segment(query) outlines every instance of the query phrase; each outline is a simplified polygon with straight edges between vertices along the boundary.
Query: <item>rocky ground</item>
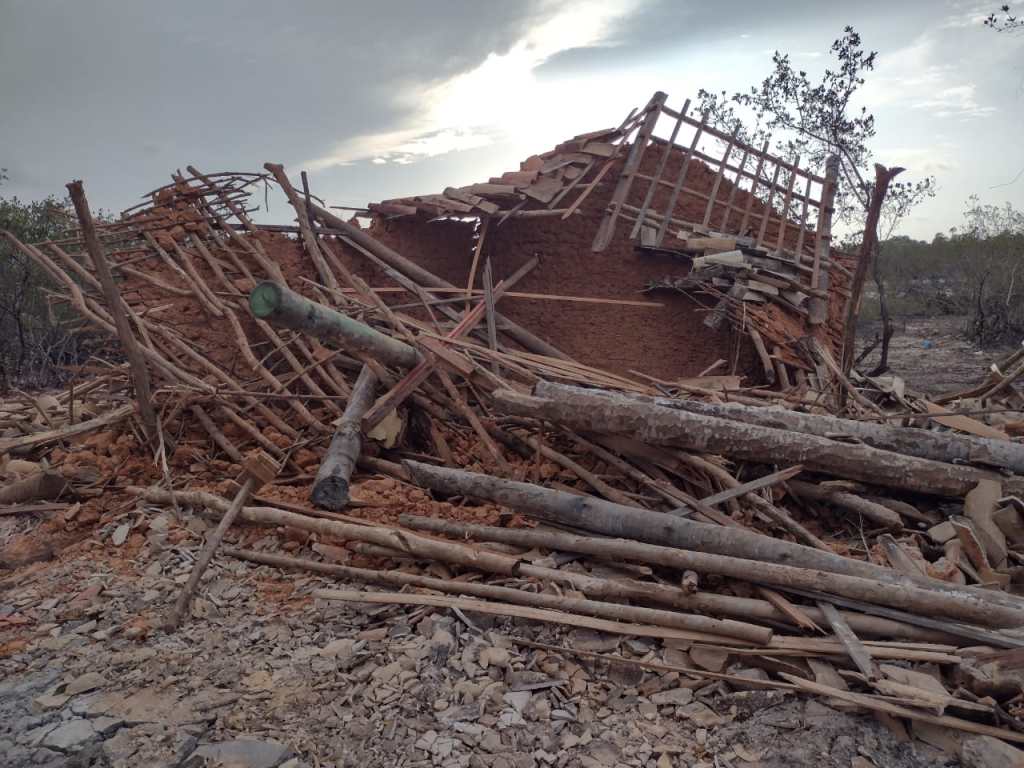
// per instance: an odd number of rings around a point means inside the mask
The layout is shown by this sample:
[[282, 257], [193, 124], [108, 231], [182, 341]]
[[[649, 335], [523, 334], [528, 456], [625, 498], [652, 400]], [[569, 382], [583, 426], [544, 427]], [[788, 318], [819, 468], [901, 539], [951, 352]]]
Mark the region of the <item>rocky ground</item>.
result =
[[[935, 396], [964, 390], [976, 385], [985, 379], [989, 365], [1014, 350], [1013, 345], [1003, 345], [983, 350], [964, 337], [967, 318], [953, 316], [901, 318], [895, 320], [896, 332], [891, 341], [889, 360], [892, 374], [902, 377], [911, 389]], [[881, 330], [880, 323], [863, 323], [859, 331], [859, 348], [864, 348]], [[878, 348], [860, 366], [861, 370], [867, 371], [878, 362]]]
[[[900, 726], [782, 691], [741, 690], [719, 682], [681, 680], [677, 673], [649, 673], [632, 664], [600, 662], [516, 644], [514, 637], [621, 655], [631, 659], [735, 669], [735, 660], [691, 658], [684, 647], [477, 615], [421, 608], [315, 601], [311, 591], [338, 583], [219, 557], [211, 568], [189, 623], [172, 635], [159, 628], [198, 551], [205, 523], [188, 513], [138, 507], [93, 530], [93, 535], [64, 549], [55, 560], [23, 566], [0, 581], [0, 766], [167, 767], [231, 766], [241, 768], [415, 766], [538, 768], [806, 766], [852, 768], [909, 768], [956, 764], [947, 752], [908, 738]], [[251, 529], [238, 533], [249, 547], [276, 549], [277, 536]], [[786, 662], [752, 657], [745, 662], [743, 675], [758, 675], [755, 665]], [[0, 518], [4, 536], [33, 522]], [[918, 733], [932, 744], [949, 747], [942, 734]]]

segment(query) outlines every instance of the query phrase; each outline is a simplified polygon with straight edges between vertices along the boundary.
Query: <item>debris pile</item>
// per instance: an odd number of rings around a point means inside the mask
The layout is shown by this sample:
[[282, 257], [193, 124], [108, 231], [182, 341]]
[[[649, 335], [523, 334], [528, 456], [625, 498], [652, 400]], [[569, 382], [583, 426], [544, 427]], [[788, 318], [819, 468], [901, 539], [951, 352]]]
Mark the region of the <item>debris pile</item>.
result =
[[[509, 645], [675, 676], [680, 692], [718, 682], [737, 687], [815, 693], [834, 703], [915, 723], [1024, 743], [1024, 704], [1018, 660], [1023, 647], [1024, 445], [1010, 437], [1020, 431], [1022, 355], [1000, 364], [983, 387], [935, 401], [907, 391], [898, 378], [872, 379], [843, 369], [842, 322], [851, 301], [849, 258], [829, 248], [832, 172], [820, 177], [725, 136], [718, 162], [699, 142], [710, 126], [667, 108], [662, 93], [619, 128], [582, 137], [485, 184], [369, 206], [376, 219], [370, 230], [336, 215], [272, 163], [264, 173], [180, 173], [115, 223], [93, 223], [80, 184], [70, 185], [83, 230], [73, 241], [13, 244], [42, 268], [83, 319], [115, 338], [128, 361], [57, 397], [19, 397], [0, 406], [0, 450], [10, 475], [29, 470], [29, 477], [4, 486], [6, 515], [63, 503], [63, 525], [109, 520], [129, 509], [188, 509], [220, 519], [165, 622], [170, 632], [186, 617], [205, 567], [215, 555], [389, 589], [316, 589], [318, 604], [402, 604], [525, 620], [640, 641], [643, 653], [618, 655], [519, 633]], [[608, 370], [576, 360], [505, 308], [520, 281], [539, 278], [557, 252], [495, 270], [483, 251], [489, 231], [570, 221], [602, 183], [608, 195], [590, 257], [602, 259], [620, 217], [634, 220], [633, 232], [617, 235], [641, 259], [669, 255], [678, 271], [647, 288], [670, 288], [718, 302], [699, 318], [734, 337], [733, 347], [697, 375], [672, 378]], [[385, 243], [390, 219], [405, 220], [411, 231], [450, 224], [446, 217], [481, 217], [465, 283], [459, 286]], [[250, 193], [273, 182], [288, 196], [297, 224], [261, 225], [250, 219]], [[629, 299], [530, 295], [525, 300], [627, 305]], [[233, 521], [277, 531], [254, 545]], [[669, 140], [653, 135], [662, 112], [676, 118]], [[683, 694], [667, 689], [653, 706], [684, 707]], [[687, 185], [701, 175], [712, 184], [705, 195]], [[695, 129], [689, 145], [676, 143], [684, 124]]]

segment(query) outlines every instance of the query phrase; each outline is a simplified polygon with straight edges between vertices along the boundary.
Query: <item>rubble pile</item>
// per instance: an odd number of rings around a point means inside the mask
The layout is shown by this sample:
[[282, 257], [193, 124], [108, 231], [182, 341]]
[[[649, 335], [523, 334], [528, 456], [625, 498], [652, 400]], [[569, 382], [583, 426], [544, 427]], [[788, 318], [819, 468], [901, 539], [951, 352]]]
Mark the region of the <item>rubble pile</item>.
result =
[[[1024, 696], [1019, 672], [1024, 623], [1024, 448], [1020, 435], [1022, 353], [1003, 361], [974, 389], [934, 400], [908, 390], [897, 377], [869, 378], [844, 367], [842, 317], [853, 296], [851, 259], [828, 246], [829, 180], [780, 162], [764, 192], [732, 188], [720, 169], [697, 207], [686, 183], [660, 180], [666, 165], [701, 167], [711, 157], [695, 147], [644, 175], [640, 147], [676, 146], [653, 135], [658, 98], [616, 130], [589, 134], [486, 184], [371, 206], [374, 228], [341, 218], [270, 162], [265, 173], [179, 173], [114, 223], [93, 223], [80, 186], [71, 185], [82, 235], [64, 242], [12, 243], [49, 274], [58, 293], [126, 359], [58, 394], [19, 395], [0, 404], [0, 516], [43, 523], [6, 530], [0, 632], [57, 626], [42, 563], [90, 537], [133, 553], [151, 581], [117, 587], [134, 609], [102, 622], [89, 597], [66, 647], [117, 635], [165, 652], [199, 644], [213, 661], [282, 632], [271, 613], [242, 630], [224, 619], [234, 602], [257, 606], [251, 580], [273, 579], [291, 636], [290, 663], [245, 671], [246, 701], [278, 698], [298, 668], [325, 675], [322, 689], [303, 689], [303, 706], [329, 708], [345, 727], [362, 728], [376, 751], [410, 750], [410, 764], [472, 765], [470, 754], [525, 754], [535, 763], [601, 765], [717, 764], [717, 757], [754, 764], [771, 751], [728, 730], [739, 710], [805, 693], [838, 710], [875, 714], [886, 729], [966, 757], [1024, 742]], [[736, 336], [735, 351], [696, 375], [669, 379], [601, 368], [573, 358], [502, 311], [526, 275], [544, 270], [536, 256], [496, 279], [481, 244], [505, 222], [569, 220], [612, 168], [617, 170], [593, 258], [613, 236], [616, 217], [633, 218], [635, 248], [678, 256], [679, 273], [653, 286], [716, 299], [705, 321]], [[28, 746], [69, 754], [123, 732], [174, 722], [185, 729], [174, 759], [194, 761], [219, 706], [183, 689], [159, 694], [193, 717], [133, 720], [114, 705], [92, 713], [54, 675], [28, 685], [44, 713]], [[437, 217], [484, 217], [466, 285], [455, 285], [375, 237], [383, 217], [409, 218], [419, 228]], [[277, 184], [295, 210], [295, 225], [256, 224], [249, 197], [262, 184]], [[615, 717], [635, 705], [644, 724], [645, 753], [629, 755]], [[412, 701], [431, 707], [450, 732], [399, 723]], [[310, 753], [323, 728], [304, 724], [301, 745], [289, 741], [289, 714], [268, 735]], [[669, 743], [661, 717], [676, 717], [695, 728], [688, 744]], [[32, 656], [26, 640], [0, 636], [0, 656]], [[206, 623], [222, 627], [224, 647], [203, 637]], [[516, 736], [527, 723], [546, 723], [545, 736]], [[710, 706], [712, 693], [729, 694], [734, 711]], [[337, 712], [336, 690], [359, 711]], [[752, 348], [750, 369], [739, 364], [742, 345]], [[295, 759], [283, 746], [268, 766]], [[550, 300], [622, 301], [551, 294]], [[226, 571], [250, 581], [228, 586]]]

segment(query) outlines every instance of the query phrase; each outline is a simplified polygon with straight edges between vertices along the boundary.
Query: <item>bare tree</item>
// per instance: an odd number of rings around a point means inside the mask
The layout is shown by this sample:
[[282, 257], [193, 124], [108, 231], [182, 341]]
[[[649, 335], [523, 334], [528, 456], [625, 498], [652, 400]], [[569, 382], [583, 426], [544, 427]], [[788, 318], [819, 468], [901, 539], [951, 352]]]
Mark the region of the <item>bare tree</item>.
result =
[[[864, 107], [854, 107], [855, 97], [875, 65], [877, 52], [864, 50], [860, 35], [849, 25], [831, 47], [834, 65], [826, 68], [818, 82], [812, 81], [807, 71], [794, 68], [789, 56], [777, 51], [772, 58], [774, 69], [758, 86], [735, 94], [700, 92], [701, 108], [712, 122], [731, 129], [740, 122], [740, 115], [752, 115], [755, 128], [741, 132], [748, 142], [771, 141], [782, 156], [790, 159], [798, 155], [813, 166], [822, 167], [829, 155], [840, 157], [841, 182], [836, 199], [836, 220], [852, 228], [860, 228], [857, 240], [874, 238], [876, 244], [866, 254], [873, 262], [877, 261], [877, 237], [863, 231], [863, 223], [872, 201], [875, 162], [869, 146], [876, 133], [874, 116]], [[880, 215], [881, 226], [891, 233], [902, 219], [921, 201], [934, 195], [935, 179], [930, 176], [913, 181], [890, 181]], [[887, 304], [883, 313], [882, 367], [887, 366], [887, 349], [894, 332]], [[879, 288], [880, 301], [886, 303], [886, 294], [882, 273], [872, 267], [871, 272]]]

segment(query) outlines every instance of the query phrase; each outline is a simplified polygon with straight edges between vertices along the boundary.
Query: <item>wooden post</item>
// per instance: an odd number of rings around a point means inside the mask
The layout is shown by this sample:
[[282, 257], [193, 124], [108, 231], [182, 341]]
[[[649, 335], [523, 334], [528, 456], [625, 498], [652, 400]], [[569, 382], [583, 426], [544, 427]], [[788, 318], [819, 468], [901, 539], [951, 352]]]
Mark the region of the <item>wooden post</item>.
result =
[[214, 532], [206, 542], [194, 565], [191, 573], [174, 606], [167, 616], [165, 628], [168, 632], [178, 628], [188, 609], [199, 582], [228, 529], [233, 523], [252, 494], [262, 486], [273, 481], [279, 471], [279, 467], [266, 453], [258, 452], [247, 458], [243, 465], [243, 483]]
[[[489, 256], [485, 261], [483, 273], [483, 283], [486, 317], [486, 324], [489, 347], [494, 351], [498, 351], [495, 312], [495, 299], [492, 267]], [[495, 374], [501, 376], [500, 369], [497, 361], [492, 361], [492, 368]]]
[[[834, 155], [829, 157], [826, 163], [826, 180], [823, 186], [816, 231], [815, 248], [811, 280], [811, 288], [828, 293], [830, 281], [830, 267], [832, 232], [832, 217], [834, 210], [834, 203], [838, 182], [840, 159]], [[809, 319], [810, 324], [819, 325], [825, 323], [828, 316], [828, 301], [812, 294], [808, 301]], [[801, 254], [797, 253], [797, 260], [801, 260]]]
[[369, 366], [364, 364], [353, 388], [344, 412], [338, 421], [335, 433], [317, 473], [310, 500], [316, 505], [335, 511], [345, 508], [349, 500], [349, 482], [361, 450], [361, 420], [372, 403], [377, 378]]
[[82, 236], [93, 263], [121, 344], [129, 363], [146, 438], [152, 443], [157, 442], [159, 429], [156, 412], [153, 407], [149, 374], [138, 342], [130, 326], [125, 305], [114, 280], [98, 237], [81, 179], [66, 184], [82, 229]]

